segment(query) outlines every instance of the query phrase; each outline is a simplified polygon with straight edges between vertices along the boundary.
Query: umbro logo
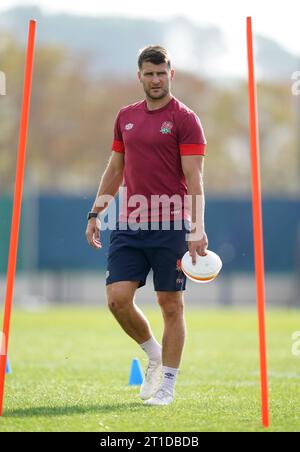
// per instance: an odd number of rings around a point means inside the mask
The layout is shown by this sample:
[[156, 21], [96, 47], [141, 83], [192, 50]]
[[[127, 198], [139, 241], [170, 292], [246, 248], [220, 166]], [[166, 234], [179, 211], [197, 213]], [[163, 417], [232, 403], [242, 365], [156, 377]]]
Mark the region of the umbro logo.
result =
[[173, 379], [174, 378], [174, 374], [170, 373], [165, 373], [164, 376], [169, 379]]
[[134, 124], [130, 123], [129, 123], [125, 125], [125, 130], [129, 131], [130, 130], [134, 127]]

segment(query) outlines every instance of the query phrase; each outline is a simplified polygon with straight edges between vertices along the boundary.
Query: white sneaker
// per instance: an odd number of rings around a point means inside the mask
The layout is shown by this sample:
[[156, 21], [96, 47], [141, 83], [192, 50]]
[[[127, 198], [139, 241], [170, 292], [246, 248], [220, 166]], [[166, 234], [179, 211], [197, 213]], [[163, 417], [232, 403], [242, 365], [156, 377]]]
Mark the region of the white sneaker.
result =
[[160, 388], [153, 396], [153, 397], [148, 400], [147, 400], [143, 403], [146, 405], [168, 405], [172, 403], [173, 402], [174, 394], [163, 388]]
[[144, 380], [140, 390], [140, 397], [145, 400], [153, 396], [158, 389], [161, 383], [162, 377], [162, 363], [160, 362], [150, 360], [146, 371]]

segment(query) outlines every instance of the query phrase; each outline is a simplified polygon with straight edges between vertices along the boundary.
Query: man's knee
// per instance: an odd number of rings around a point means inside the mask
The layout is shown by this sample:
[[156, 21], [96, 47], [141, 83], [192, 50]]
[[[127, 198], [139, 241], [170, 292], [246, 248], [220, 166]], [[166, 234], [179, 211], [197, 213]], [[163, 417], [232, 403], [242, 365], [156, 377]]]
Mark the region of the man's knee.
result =
[[181, 292], [174, 292], [170, 293], [166, 292], [160, 292], [157, 294], [158, 300], [158, 302], [161, 308], [164, 315], [164, 316], [168, 317], [172, 317], [183, 316], [184, 304], [183, 296]]
[[129, 292], [124, 291], [124, 288], [114, 286], [114, 284], [110, 284], [112, 285], [107, 286], [107, 300], [108, 306], [111, 312], [114, 313], [122, 311], [127, 309], [131, 306], [133, 302], [133, 298], [132, 293], [127, 293]]

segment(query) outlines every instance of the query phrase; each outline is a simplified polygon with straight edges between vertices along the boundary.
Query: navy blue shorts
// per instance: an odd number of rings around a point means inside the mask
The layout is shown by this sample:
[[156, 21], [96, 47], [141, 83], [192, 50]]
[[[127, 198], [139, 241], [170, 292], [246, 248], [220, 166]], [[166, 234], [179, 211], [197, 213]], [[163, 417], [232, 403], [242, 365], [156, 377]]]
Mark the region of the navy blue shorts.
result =
[[181, 259], [188, 249], [188, 245], [186, 241], [186, 236], [187, 230], [184, 221], [182, 221], [181, 230], [175, 230], [174, 223], [171, 222], [171, 230], [163, 230], [160, 222], [160, 230], [144, 230], [140, 228], [137, 230], [121, 230], [118, 222], [117, 229], [112, 232], [110, 238], [110, 245], [108, 255], [108, 259], [106, 285], [121, 281], [139, 281], [139, 287], [144, 286], [150, 269], [153, 269], [153, 280], [155, 291], [180, 291], [185, 290], [186, 282], [186, 278], [181, 269]]

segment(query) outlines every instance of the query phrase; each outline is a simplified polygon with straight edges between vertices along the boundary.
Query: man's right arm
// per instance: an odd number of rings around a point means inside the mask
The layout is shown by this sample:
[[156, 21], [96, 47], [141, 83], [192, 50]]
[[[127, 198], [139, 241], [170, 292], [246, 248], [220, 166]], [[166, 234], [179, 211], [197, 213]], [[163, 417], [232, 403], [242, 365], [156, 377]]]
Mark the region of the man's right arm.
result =
[[[116, 195], [123, 180], [124, 162], [124, 153], [117, 152], [113, 151], [110, 159], [101, 179], [99, 187], [96, 198], [91, 211], [99, 214], [105, 210], [108, 206], [110, 202], [100, 202], [102, 196], [106, 196], [108, 195], [112, 197]], [[100, 231], [97, 227], [96, 218], [91, 218], [88, 222], [86, 232], [86, 236], [88, 243], [92, 246], [96, 248], [101, 248], [100, 237]]]
[[103, 174], [100, 183], [96, 198], [91, 211], [96, 213], [100, 213], [107, 208], [107, 204], [101, 207], [97, 201], [101, 199], [101, 196], [108, 195], [113, 197], [116, 195], [123, 180], [124, 160], [124, 153], [112, 151], [112, 154], [106, 169]]

